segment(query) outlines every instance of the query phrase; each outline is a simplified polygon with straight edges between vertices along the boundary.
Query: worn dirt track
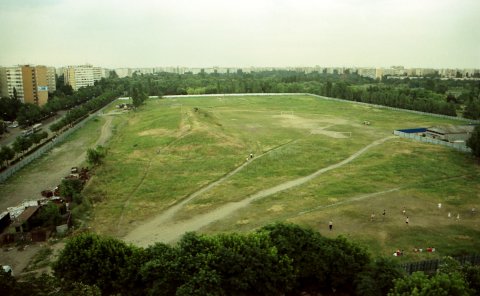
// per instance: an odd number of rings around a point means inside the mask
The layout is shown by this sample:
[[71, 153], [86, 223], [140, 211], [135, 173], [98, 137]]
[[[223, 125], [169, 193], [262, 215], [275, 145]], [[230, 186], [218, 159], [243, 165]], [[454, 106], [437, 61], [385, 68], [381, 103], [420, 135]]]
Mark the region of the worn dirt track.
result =
[[[207, 213], [193, 217], [187, 220], [177, 221], [172, 220], [176, 212], [187, 203], [197, 196], [206, 191], [208, 186], [193, 194], [183, 201], [157, 216], [153, 219], [131, 231], [128, 235], [124, 237], [125, 241], [144, 247], [157, 242], [171, 243], [176, 241], [186, 232], [198, 230], [211, 223], [222, 219], [230, 215], [240, 209], [247, 206], [254, 201], [303, 184], [311, 180], [324, 173], [342, 166], [352, 161], [371, 148], [381, 144], [386, 141], [395, 137], [391, 136], [377, 140], [366, 146], [342, 161], [324, 168], [318, 170], [310, 175], [280, 184], [276, 186], [260, 191], [238, 202], [231, 202], [217, 208]], [[236, 171], [232, 171], [226, 178]]]
[[[78, 166], [85, 161], [86, 155], [85, 151], [78, 155], [74, 155], [63, 153], [63, 144], [54, 148], [45, 156], [47, 161], [52, 164], [48, 172], [38, 170], [34, 168], [25, 172], [19, 171], [21, 178], [9, 183], [0, 185], [4, 187], [9, 187], [14, 186], [13, 190], [7, 190], [10, 188], [4, 188], [11, 193], [0, 199], [0, 211], [12, 206], [16, 206], [24, 200], [29, 200], [41, 197], [40, 192], [46, 189], [53, 188], [59, 184], [62, 178], [70, 172], [71, 167]], [[111, 135], [111, 128], [112, 120], [111, 116], [106, 116], [106, 121], [102, 127], [100, 135], [95, 144], [96, 145], [104, 145]]]

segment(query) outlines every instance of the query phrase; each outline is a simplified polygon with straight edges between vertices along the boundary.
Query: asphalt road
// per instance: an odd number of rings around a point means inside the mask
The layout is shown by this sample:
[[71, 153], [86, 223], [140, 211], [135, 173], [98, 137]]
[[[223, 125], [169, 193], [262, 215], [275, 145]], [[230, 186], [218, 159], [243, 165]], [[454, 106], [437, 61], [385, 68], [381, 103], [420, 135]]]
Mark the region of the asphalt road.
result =
[[[7, 128], [8, 133], [5, 133], [1, 136], [0, 141], [0, 145], [4, 146], [5, 145], [9, 145], [14, 142], [17, 136], [21, 135], [21, 132], [24, 130], [19, 127], [15, 127], [17, 128]], [[52, 124], [60, 120], [67, 111], [59, 111], [56, 115], [45, 120], [41, 122], [42, 124], [42, 129], [39, 131], [46, 131], [50, 136], [52, 133], [49, 128]]]

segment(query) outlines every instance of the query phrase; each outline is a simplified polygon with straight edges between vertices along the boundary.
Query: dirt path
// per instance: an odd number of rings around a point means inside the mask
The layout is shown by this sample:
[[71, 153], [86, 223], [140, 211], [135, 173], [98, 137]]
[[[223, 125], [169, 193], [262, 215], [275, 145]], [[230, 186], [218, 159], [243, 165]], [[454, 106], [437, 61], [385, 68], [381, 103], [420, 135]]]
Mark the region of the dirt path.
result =
[[180, 221], [176, 222], [171, 220], [174, 214], [185, 204], [190, 200], [194, 198], [190, 197], [148, 222], [129, 233], [123, 240], [133, 243], [139, 246], [147, 246], [156, 242], [162, 242], [169, 243], [178, 240], [185, 232], [198, 230], [203, 227], [215, 221], [223, 219], [238, 210], [247, 206], [254, 201], [277, 193], [303, 184], [311, 180], [324, 173], [342, 166], [352, 161], [371, 148], [381, 144], [386, 141], [395, 137], [391, 136], [373, 142], [340, 162], [321, 169], [307, 176], [283, 183], [278, 185], [258, 192], [238, 202], [230, 202], [212, 211], [205, 214], [196, 216], [188, 220]]
[[[186, 197], [185, 199], [169, 208], [165, 211], [157, 216], [152, 220], [146, 223], [138, 228], [146, 229], [153, 228], [160, 224], [172, 219], [175, 214], [186, 204], [197, 197], [206, 192], [219, 185], [226, 180], [240, 171], [245, 167], [254, 161], [293, 142], [295, 142], [298, 140], [293, 140], [286, 143], [282, 144], [267, 151], [257, 156], [251, 160], [247, 162], [247, 161], [235, 169], [225, 175], [219, 179], [211, 183]], [[132, 235], [132, 233], [137, 231], [138, 227], [124, 238], [128, 241], [128, 237]]]
[[[38, 169], [30, 164], [29, 170], [22, 170], [17, 173], [19, 177], [10, 182], [0, 184], [0, 192], [5, 195], [0, 198], [0, 212], [4, 210], [8, 207], [16, 206], [24, 200], [36, 199], [41, 197], [40, 192], [45, 189], [52, 188], [58, 185], [63, 177], [69, 173], [71, 167], [78, 166], [85, 161], [86, 155], [85, 151], [78, 155], [72, 155], [69, 153], [65, 153], [66, 145], [82, 145], [70, 142], [62, 144], [54, 148], [46, 155], [44, 161], [48, 162], [50, 167], [47, 171]], [[111, 135], [111, 128], [112, 120], [111, 116], [107, 116], [99, 137], [94, 145], [104, 145]]]

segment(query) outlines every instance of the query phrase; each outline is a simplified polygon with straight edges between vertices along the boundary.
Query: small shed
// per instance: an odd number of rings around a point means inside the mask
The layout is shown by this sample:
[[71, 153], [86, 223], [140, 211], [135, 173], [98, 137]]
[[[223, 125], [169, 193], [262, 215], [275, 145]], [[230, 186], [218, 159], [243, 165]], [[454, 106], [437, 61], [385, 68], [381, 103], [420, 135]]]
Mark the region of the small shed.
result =
[[27, 232], [33, 227], [30, 223], [30, 219], [35, 216], [35, 215], [40, 207], [41, 206], [30, 206], [25, 209], [16, 219], [12, 225], [15, 229], [16, 232]]
[[470, 137], [474, 129], [474, 125], [461, 125], [457, 126], [451, 125], [446, 126], [431, 127], [426, 130], [425, 134], [429, 137], [450, 142], [466, 142]]
[[11, 221], [11, 217], [9, 212], [4, 212], [0, 214], [0, 233], [2, 233], [4, 229], [8, 227], [10, 225]]

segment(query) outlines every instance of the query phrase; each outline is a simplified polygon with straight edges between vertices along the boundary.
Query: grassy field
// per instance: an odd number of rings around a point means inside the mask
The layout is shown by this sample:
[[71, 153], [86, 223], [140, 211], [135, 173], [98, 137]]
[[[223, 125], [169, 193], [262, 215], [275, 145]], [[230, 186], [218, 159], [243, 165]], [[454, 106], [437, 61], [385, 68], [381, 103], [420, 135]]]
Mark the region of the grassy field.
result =
[[[374, 141], [391, 136], [394, 129], [424, 127], [459, 122], [439, 118], [326, 100], [305, 96], [256, 96], [220, 97], [152, 99], [137, 111], [115, 116], [114, 123], [116, 129], [110, 142], [106, 159], [86, 188], [85, 194], [95, 201], [94, 219], [90, 225], [98, 232], [122, 237], [132, 229], [243, 164], [250, 152], [257, 156], [243, 169], [220, 184], [189, 202], [174, 218], [180, 221], [208, 212], [227, 203], [242, 200], [254, 193], [310, 174], [320, 169], [340, 162]], [[312, 226], [327, 236], [343, 235], [365, 244], [375, 254], [387, 255], [399, 248], [406, 251], [408, 259], [429, 257], [433, 254], [411, 254], [413, 248], [436, 247], [439, 255], [474, 251], [480, 248], [480, 214], [472, 215], [470, 209], [479, 205], [480, 195], [480, 169], [468, 155], [445, 148], [398, 138], [393, 138], [372, 148], [348, 164], [329, 171], [304, 184], [256, 201], [225, 219], [212, 223], [201, 231], [208, 233], [228, 231], [250, 231], [273, 221], [287, 221]], [[404, 207], [410, 220], [408, 227], [401, 212]], [[330, 232], [327, 228], [330, 219], [334, 224], [334, 231]], [[362, 125], [364, 120], [371, 121], [371, 126]], [[375, 219], [370, 221], [371, 213], [375, 213]], [[438, 203], [444, 204], [441, 209], [436, 208]]]

